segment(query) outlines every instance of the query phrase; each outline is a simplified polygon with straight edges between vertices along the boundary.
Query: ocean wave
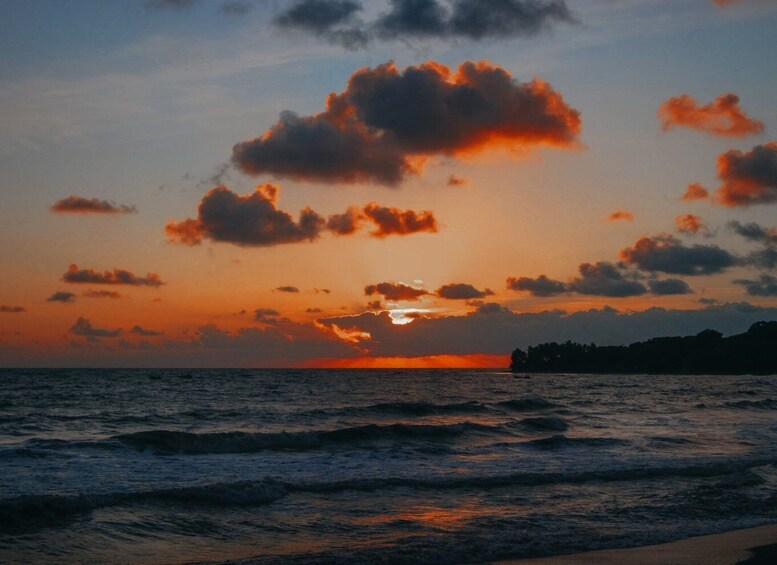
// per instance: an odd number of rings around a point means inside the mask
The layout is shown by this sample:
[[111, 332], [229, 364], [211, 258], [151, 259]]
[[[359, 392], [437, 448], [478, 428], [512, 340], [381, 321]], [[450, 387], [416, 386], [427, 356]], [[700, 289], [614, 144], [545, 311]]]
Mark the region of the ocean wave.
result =
[[569, 427], [568, 423], [563, 418], [556, 416], [540, 416], [536, 417], [528, 417], [521, 420], [518, 423], [523, 426], [532, 430], [543, 431], [566, 431]]
[[556, 407], [557, 405], [541, 397], [527, 397], [523, 398], [510, 400], [497, 403], [498, 406], [517, 411], [531, 411], [548, 409]]
[[744, 400], [725, 402], [724, 406], [728, 408], [745, 409], [775, 410], [777, 410], [777, 400], [769, 398], [756, 400]]
[[319, 430], [265, 433], [259, 432], [233, 432], [197, 433], [163, 430], [153, 430], [117, 435], [112, 438], [125, 446], [141, 451], [149, 450], [164, 454], [208, 454], [247, 453], [265, 451], [301, 451], [340, 446], [355, 446], [389, 441], [438, 440], [452, 439], [470, 432], [498, 434], [508, 430], [507, 426], [478, 424], [471, 421], [452, 424], [430, 425], [417, 425], [396, 423], [387, 425], [371, 424], [323, 431]]
[[526, 444], [539, 449], [559, 449], [569, 447], [602, 447], [619, 445], [629, 443], [625, 440], [615, 438], [593, 437], [569, 437], [562, 434], [558, 434], [549, 437], [527, 441]]

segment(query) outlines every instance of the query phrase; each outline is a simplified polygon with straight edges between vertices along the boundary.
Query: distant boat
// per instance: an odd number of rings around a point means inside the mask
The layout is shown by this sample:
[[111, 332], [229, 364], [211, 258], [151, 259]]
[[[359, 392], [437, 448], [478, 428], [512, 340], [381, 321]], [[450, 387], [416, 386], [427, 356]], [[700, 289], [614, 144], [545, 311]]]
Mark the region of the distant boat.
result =
[[517, 374], [513, 375], [513, 378], [518, 379], [529, 379], [533, 378], [529, 375], [527, 374]]

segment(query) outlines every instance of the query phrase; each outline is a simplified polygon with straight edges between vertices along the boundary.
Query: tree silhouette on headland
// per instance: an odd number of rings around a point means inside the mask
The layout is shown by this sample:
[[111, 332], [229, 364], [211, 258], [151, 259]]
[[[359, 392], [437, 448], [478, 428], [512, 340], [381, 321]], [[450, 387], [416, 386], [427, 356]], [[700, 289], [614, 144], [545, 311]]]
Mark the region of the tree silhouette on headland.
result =
[[634, 343], [627, 346], [607, 346], [599, 347], [594, 344], [582, 344], [569, 341], [562, 343], [551, 342], [530, 347], [525, 351], [519, 349], [513, 350], [510, 369], [515, 372], [627, 373], [684, 374], [777, 374], [777, 321], [762, 321], [754, 324], [744, 333], [724, 338], [720, 332], [708, 329], [694, 336], [678, 337], [662, 337]]

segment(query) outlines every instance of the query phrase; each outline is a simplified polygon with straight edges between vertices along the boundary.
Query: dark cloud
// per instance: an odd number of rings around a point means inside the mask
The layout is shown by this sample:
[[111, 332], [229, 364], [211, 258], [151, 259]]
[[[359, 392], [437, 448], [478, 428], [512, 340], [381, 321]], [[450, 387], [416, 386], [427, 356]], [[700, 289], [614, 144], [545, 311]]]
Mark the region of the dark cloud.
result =
[[548, 278], [545, 274], [536, 278], [524, 277], [511, 277], [507, 279], [507, 288], [516, 291], [524, 291], [528, 292], [534, 296], [545, 297], [561, 294], [569, 291], [566, 283]]
[[701, 297], [696, 301], [698, 302], [705, 305], [710, 305], [717, 304], [718, 300], [714, 298]]
[[399, 184], [406, 176], [420, 172], [424, 157], [478, 152], [490, 147], [525, 148], [541, 145], [569, 147], [575, 144], [580, 128], [580, 118], [548, 84], [536, 78], [530, 83], [517, 83], [506, 70], [486, 63], [463, 63], [455, 73], [434, 61], [400, 71], [393, 63], [359, 70], [352, 75], [344, 93], [330, 95], [325, 112], [303, 118], [290, 112], [282, 113], [279, 122], [258, 138], [237, 144], [233, 149], [233, 162], [245, 173], [256, 175], [268, 174], [313, 182], [376, 183], [392, 186]]
[[25, 307], [17, 306], [0, 305], [0, 313], [22, 313], [26, 311]]
[[691, 294], [694, 292], [685, 281], [678, 279], [666, 279], [664, 280], [649, 280], [648, 283], [651, 293], [661, 296], [668, 295], [674, 295]]
[[191, 218], [178, 222], [168, 222], [166, 232], [171, 241], [188, 245], [199, 245], [204, 238], [246, 246], [267, 246], [315, 240], [326, 230], [338, 235], [352, 235], [366, 222], [374, 227], [371, 236], [380, 238], [392, 235], [408, 235], [420, 232], [437, 232], [437, 222], [432, 211], [402, 210], [373, 203], [367, 204], [363, 208], [351, 207], [344, 213], [332, 215], [327, 220], [309, 208], [302, 209], [298, 223], [287, 212], [277, 209], [277, 200], [280, 188], [270, 183], [257, 187], [254, 193], [243, 196], [235, 193], [223, 186], [213, 188], [203, 198], [198, 208], [198, 219]]
[[453, 5], [454, 9], [450, 23], [451, 34], [478, 40], [486, 38], [504, 38], [530, 36], [534, 35], [556, 23], [577, 23], [576, 19], [571, 13], [563, 0], [455, 0]]
[[121, 333], [121, 329], [110, 330], [93, 327], [88, 319], [81, 317], [79, 317], [75, 323], [70, 329], [69, 332], [73, 334], [90, 338], [111, 337], [116, 337]]
[[669, 99], [662, 104], [658, 111], [658, 115], [662, 122], [662, 130], [667, 131], [677, 127], [685, 127], [699, 130], [711, 135], [722, 137], [742, 137], [762, 133], [764, 129], [763, 122], [750, 118], [739, 106], [739, 97], [731, 92], [718, 97], [711, 103], [701, 106], [689, 95], [685, 94]]
[[66, 272], [62, 277], [62, 281], [70, 283], [93, 284], [124, 285], [158, 287], [164, 284], [157, 273], [149, 273], [144, 277], [140, 277], [126, 270], [116, 269], [109, 271], [99, 272], [92, 269], [79, 269], [77, 265], [71, 264]]
[[458, 175], [450, 174], [447, 180], [447, 186], [464, 186], [469, 184], [469, 180], [465, 178], [457, 176]]
[[451, 354], [503, 354], [514, 349], [551, 341], [561, 342], [569, 340], [600, 345], [617, 345], [668, 335], [693, 335], [705, 329], [713, 328], [728, 335], [745, 331], [753, 323], [763, 320], [777, 320], [777, 308], [760, 307], [741, 302], [690, 310], [669, 310], [662, 308], [652, 308], [639, 312], [621, 312], [609, 307], [601, 309], [569, 313], [562, 310], [520, 313], [488, 307], [490, 313], [478, 311], [462, 316], [423, 317], [401, 326], [393, 324], [388, 312], [374, 313], [319, 319], [319, 323], [325, 326], [335, 324], [342, 328], [370, 334], [358, 344], [375, 356], [417, 356]]
[[616, 210], [608, 215], [608, 221], [633, 221], [634, 217], [633, 213], [627, 210]]
[[91, 298], [108, 298], [117, 299], [123, 297], [120, 293], [112, 291], [104, 290], [93, 290], [91, 289], [84, 292], [83, 296]]
[[744, 206], [759, 204], [768, 204], [777, 201], [777, 142], [771, 142], [761, 145], [757, 145], [750, 151], [744, 153], [738, 150], [731, 150], [718, 156], [717, 169], [718, 176], [722, 181], [722, 185], [716, 192], [716, 200], [723, 205], [731, 207]]
[[376, 21], [375, 26], [381, 36], [385, 38], [394, 38], [407, 36], [412, 37], [440, 37], [448, 34], [448, 11], [436, 0], [390, 0], [391, 10]]
[[289, 8], [274, 18], [274, 25], [284, 28], [296, 28], [310, 33], [331, 43], [339, 44], [350, 49], [366, 46], [370, 38], [370, 33], [354, 16], [363, 9], [361, 3], [350, 0], [298, 0]]
[[301, 291], [297, 287], [289, 285], [284, 285], [276, 288], [277, 291], [287, 293], [298, 293]]
[[254, 316], [255, 320], [263, 323], [272, 324], [278, 322], [278, 318], [281, 314], [277, 310], [266, 308], [259, 308], [254, 311]]
[[621, 249], [621, 258], [627, 263], [633, 265], [642, 270], [684, 275], [708, 275], [722, 272], [736, 264], [737, 260], [733, 255], [717, 246], [713, 245], [698, 245], [686, 246], [671, 235], [661, 235], [653, 237], [644, 237], [638, 240], [633, 247]]
[[58, 291], [51, 295], [47, 300], [49, 302], [54, 302], [71, 303], [75, 302], [76, 298], [76, 294], [70, 292]]
[[198, 218], [168, 223], [165, 231], [171, 239], [180, 243], [190, 245], [197, 245], [205, 238], [220, 242], [226, 242], [242, 246], [267, 246], [316, 240], [325, 224], [325, 220], [309, 208], [303, 209], [300, 213], [299, 221], [295, 222], [289, 214], [276, 208], [277, 198], [279, 189], [275, 185], [266, 184], [257, 187], [254, 193], [243, 196], [235, 193], [223, 186], [215, 187], [204, 196], [198, 208]]
[[748, 294], [754, 296], [773, 297], [777, 296], [777, 277], [763, 274], [756, 280], [739, 279], [732, 281], [736, 284], [743, 286]]
[[687, 186], [686, 192], [680, 198], [680, 200], [687, 201], [693, 201], [707, 199], [709, 196], [709, 192], [704, 186], [699, 183], [692, 183]]
[[85, 213], [108, 214], [121, 214], [136, 213], [137, 209], [133, 206], [122, 205], [118, 205], [112, 202], [95, 198], [86, 198], [72, 195], [64, 199], [58, 200], [51, 208], [52, 211], [62, 213]]
[[313, 314], [317, 314], [322, 312], [323, 311], [321, 308], [315, 307], [311, 307], [306, 309], [306, 313]]
[[707, 232], [709, 231], [707, 227], [699, 216], [691, 214], [686, 214], [684, 215], [680, 215], [675, 218], [675, 222], [678, 232], [686, 234], [696, 234], [700, 232]]
[[368, 310], [379, 311], [384, 309], [382, 304], [380, 300], [374, 300], [376, 301], [371, 301], [367, 303], [367, 308]]
[[149, 329], [145, 329], [138, 325], [134, 325], [130, 331], [132, 333], [143, 336], [159, 336], [164, 335], [164, 332]]
[[383, 282], [373, 285], [369, 285], [365, 287], [365, 295], [370, 296], [376, 294], [382, 295], [386, 300], [397, 301], [413, 301], [417, 300], [421, 297], [430, 294], [427, 290], [412, 287], [402, 283]]
[[765, 245], [777, 247], [777, 228], [773, 227], [770, 228], [764, 227], [754, 222], [743, 224], [737, 221], [732, 221], [728, 223], [728, 227], [747, 240], [761, 243]]
[[627, 297], [645, 294], [647, 290], [643, 284], [637, 281], [626, 279], [614, 264], [607, 262], [598, 262], [594, 264], [584, 263], [579, 266], [580, 277], [573, 278], [568, 287], [571, 291], [579, 294], [612, 297]]
[[412, 210], [401, 210], [397, 208], [382, 206], [375, 203], [370, 203], [363, 208], [364, 217], [373, 223], [376, 228], [369, 234], [374, 237], [381, 238], [391, 235], [406, 235], [421, 232], [437, 232], [438, 228], [436, 219], [431, 211], [416, 212]]
[[435, 291], [436, 296], [446, 299], [457, 300], [469, 300], [478, 299], [493, 295], [493, 291], [487, 288], [484, 290], [480, 290], [469, 284], [465, 283], [450, 283], [442, 286]]

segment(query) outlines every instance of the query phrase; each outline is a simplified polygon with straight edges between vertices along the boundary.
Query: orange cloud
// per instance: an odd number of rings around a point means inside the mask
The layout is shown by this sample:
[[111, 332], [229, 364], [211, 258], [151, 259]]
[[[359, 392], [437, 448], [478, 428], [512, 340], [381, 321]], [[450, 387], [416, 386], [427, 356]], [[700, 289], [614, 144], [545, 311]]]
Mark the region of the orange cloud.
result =
[[142, 286], [157, 287], [164, 284], [157, 273], [149, 273], [144, 277], [139, 277], [129, 271], [118, 269], [111, 271], [105, 271], [101, 273], [92, 269], [79, 269], [77, 265], [71, 264], [66, 273], [61, 277], [64, 282], [84, 284], [130, 285], [133, 286]]
[[350, 78], [345, 92], [329, 95], [326, 110], [313, 116], [301, 117], [291, 112], [282, 113], [278, 122], [258, 138], [237, 144], [233, 149], [233, 163], [244, 172], [256, 175], [267, 174], [314, 182], [376, 183], [396, 186], [408, 175], [419, 173], [425, 157], [479, 152], [489, 148], [527, 148], [543, 145], [569, 147], [575, 145], [580, 129], [580, 117], [548, 83], [536, 78], [527, 83], [519, 83], [504, 69], [485, 62], [465, 62], [455, 72], [434, 60], [401, 71], [392, 63], [358, 70]]
[[705, 199], [709, 197], [709, 192], [704, 186], [699, 183], [690, 183], [687, 188], [686, 191], [680, 199], [684, 201], [692, 201]]
[[717, 202], [725, 206], [732, 207], [771, 203], [777, 201], [777, 142], [771, 142], [761, 145], [757, 145], [750, 151], [744, 153], [738, 150], [731, 150], [720, 155], [717, 162], [717, 175], [724, 182], [716, 192], [715, 198]]
[[720, 96], [710, 103], [700, 107], [694, 98], [686, 94], [666, 100], [658, 109], [658, 115], [662, 122], [662, 130], [667, 131], [676, 127], [686, 127], [702, 131], [711, 135], [726, 137], [742, 137], [763, 132], [764, 124], [760, 121], [750, 118], [739, 106], [739, 97], [731, 92]]
[[416, 212], [412, 210], [401, 210], [397, 208], [381, 206], [375, 203], [370, 203], [364, 207], [363, 212], [368, 220], [375, 224], [376, 229], [369, 234], [374, 237], [381, 238], [390, 235], [405, 235], [420, 232], [438, 232], [436, 219], [431, 211]]
[[691, 214], [686, 214], [684, 215], [680, 215], [675, 218], [675, 223], [678, 231], [682, 233], [691, 234], [695, 234], [701, 231], [707, 231], [707, 227], [699, 216]]
[[608, 215], [607, 221], [621, 221], [619, 220], [628, 221], [634, 221], [634, 216], [632, 212], [625, 210], [617, 210]]
[[112, 202], [95, 198], [86, 198], [72, 195], [64, 199], [58, 200], [51, 208], [52, 211], [62, 213], [85, 213], [108, 214], [119, 214], [136, 213], [137, 209], [133, 206], [122, 205], [118, 205]]

